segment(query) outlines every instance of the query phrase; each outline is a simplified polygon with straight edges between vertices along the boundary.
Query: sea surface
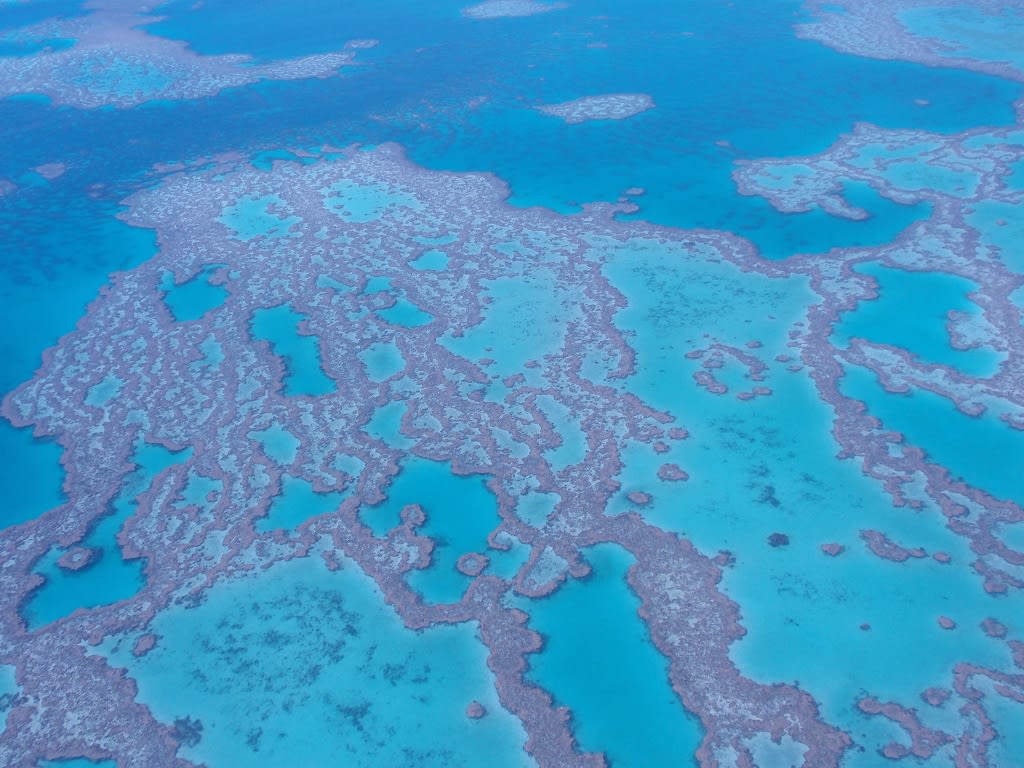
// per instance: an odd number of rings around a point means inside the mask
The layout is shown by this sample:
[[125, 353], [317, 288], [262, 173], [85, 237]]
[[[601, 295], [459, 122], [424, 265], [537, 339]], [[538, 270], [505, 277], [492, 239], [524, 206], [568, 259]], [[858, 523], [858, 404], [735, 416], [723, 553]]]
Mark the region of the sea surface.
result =
[[[473, 15], [465, 2], [172, 0], [161, 3], [0, 0], [0, 397], [0, 537], [5, 584], [0, 602], [0, 764], [34, 766], [523, 765], [700, 766], [953, 765], [1024, 766], [1024, 128], [1024, 9], [1015, 4], [894, 2], [891, 49], [856, 51], [797, 32], [825, 16], [842, 26], [846, 7], [782, 0], [620, 2], [491, 0], [495, 17]], [[670, 588], [646, 588], [648, 574], [676, 571], [651, 554], [660, 534], [693, 547], [680, 569], [713, 607], [667, 620]], [[610, 94], [646, 94], [651, 109], [572, 122], [535, 108]], [[790, 730], [786, 710], [756, 714], [783, 686], [804, 698]], [[55, 59], [55, 89], [32, 85], [16, 66]], [[193, 427], [188, 375], [203, 378], [204, 420]], [[362, 153], [396, 175], [376, 183], [355, 173]], [[264, 260], [259, 297], [238, 254]], [[127, 14], [145, 46], [120, 28], [89, 24]], [[90, 669], [67, 687], [92, 693], [72, 696], [47, 677]], [[170, 84], [187, 80], [226, 85], [184, 96]], [[342, 51], [352, 59], [325, 72], [313, 58]], [[115, 60], [91, 59], [106, 33]], [[448, 203], [420, 202], [446, 183]], [[131, 289], [153, 305], [120, 303]], [[260, 68], [295, 59], [293, 73]], [[321, 189], [306, 171], [339, 180]], [[226, 189], [220, 209], [202, 195]]]

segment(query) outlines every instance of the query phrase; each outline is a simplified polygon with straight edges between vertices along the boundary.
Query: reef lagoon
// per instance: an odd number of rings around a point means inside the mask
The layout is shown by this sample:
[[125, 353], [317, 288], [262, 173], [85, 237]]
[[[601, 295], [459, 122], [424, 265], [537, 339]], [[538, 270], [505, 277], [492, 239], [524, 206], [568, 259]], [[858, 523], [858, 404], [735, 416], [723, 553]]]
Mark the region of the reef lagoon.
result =
[[22, 768], [496, 767], [719, 768], [1024, 768], [1024, 6], [1001, 0], [738, 0], [730, 3], [473, 0], [243, 3], [238, 0], [0, 0], [0, 649], [0, 765]]

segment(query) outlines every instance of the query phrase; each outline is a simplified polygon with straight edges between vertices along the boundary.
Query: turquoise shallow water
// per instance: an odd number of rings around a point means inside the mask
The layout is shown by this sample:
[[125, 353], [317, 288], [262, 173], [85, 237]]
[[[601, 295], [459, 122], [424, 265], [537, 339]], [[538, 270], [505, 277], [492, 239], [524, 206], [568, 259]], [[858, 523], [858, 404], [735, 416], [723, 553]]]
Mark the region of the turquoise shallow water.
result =
[[380, 342], [364, 349], [359, 355], [360, 359], [366, 367], [368, 376], [372, 380], [377, 382], [384, 381], [404, 369], [405, 361], [399, 349], [393, 342]]
[[6, 710], [9, 708], [13, 698], [19, 691], [15, 675], [16, 671], [14, 667], [10, 665], [2, 665], [0, 668], [0, 703], [0, 709], [2, 709], [6, 719]]
[[275, 354], [281, 358], [285, 365], [284, 390], [285, 395], [317, 396], [335, 391], [336, 385], [323, 371], [318, 337], [299, 333], [299, 326], [304, 316], [286, 305], [255, 311], [252, 322], [252, 332], [255, 339], [269, 342]]
[[936, 8], [923, 7], [907, 9], [900, 14], [900, 20], [912, 33], [937, 40], [957, 40], [948, 55], [962, 56], [981, 61], [1008, 62], [1019, 68], [1024, 68], [1024, 55], [1018, 43], [1024, 34], [1024, 15], [1020, 9], [1008, 4], [998, 12], [986, 14], [973, 7], [956, 8], [953, 12], [942, 13]]
[[363, 428], [369, 435], [384, 442], [390, 447], [400, 449], [408, 449], [414, 445], [414, 441], [401, 434], [401, 423], [407, 409], [406, 402], [394, 401], [376, 409], [370, 419]]
[[[1024, 505], [1024, 488], [1020, 480], [1024, 465], [1024, 432], [1012, 429], [990, 412], [978, 417], [971, 417], [958, 410], [953, 403], [933, 393], [915, 388], [905, 394], [889, 393], [881, 387], [875, 374], [860, 368], [849, 367], [841, 384], [844, 394], [866, 403], [869, 413], [880, 419], [885, 428], [903, 433], [908, 444], [923, 449], [930, 460], [949, 469], [953, 476], [990, 493], [997, 498], [1008, 499]], [[1001, 457], [999, 461], [992, 461], [993, 456]]]
[[[526, 737], [520, 724], [500, 706], [486, 662], [487, 652], [472, 623], [435, 627], [417, 632], [406, 629], [373, 582], [345, 557], [341, 571], [329, 572], [317, 555], [278, 565], [256, 577], [240, 578], [213, 588], [199, 608], [170, 610], [151, 626], [159, 638], [156, 647], [142, 658], [132, 657], [133, 638], [107, 644], [102, 651], [138, 682], [139, 695], [160, 721], [170, 724], [187, 715], [202, 722], [201, 739], [180, 752], [189, 759], [216, 765], [278, 766], [282, 764], [330, 765], [342, 754], [347, 766], [415, 765], [430, 766], [526, 766], [534, 764], [521, 749]], [[472, 721], [463, 710], [474, 700], [487, 709], [486, 717]]]
[[[951, 665], [966, 658], [1004, 668], [1009, 662], [1005, 646], [985, 636], [977, 625], [989, 615], [1019, 627], [1015, 602], [979, 599], [980, 579], [968, 567], [974, 556], [966, 544], [946, 529], [936, 509], [917, 512], [893, 508], [876, 484], [863, 477], [854, 462], [834, 459], [839, 447], [830, 436], [832, 411], [818, 401], [808, 381], [771, 360], [787, 351], [785, 329], [802, 304], [802, 285], [795, 279], [785, 290], [775, 282], [746, 275], [726, 265], [707, 266], [655, 245], [644, 250], [635, 245], [612, 258], [605, 272], [630, 303], [615, 319], [637, 341], [637, 371], [626, 386], [676, 416], [692, 435], [662, 455], [639, 443], [625, 452], [621, 492], [611, 511], [635, 508], [624, 495], [636, 489], [651, 493], [654, 502], [640, 511], [649, 522], [685, 534], [707, 554], [727, 549], [736, 561], [723, 575], [723, 590], [739, 604], [746, 636], [732, 647], [732, 657], [742, 671], [760, 681], [797, 683], [820, 701], [825, 717], [847, 729], [868, 752], [851, 752], [844, 766], [876, 766], [876, 750], [897, 734], [853, 707], [864, 689], [883, 699], [917, 707], [918, 693], [930, 686], [948, 686]], [[753, 353], [770, 363], [765, 383], [774, 393], [756, 404], [735, 400], [735, 387], [725, 397], [678, 385], [700, 368], [682, 352], [708, 342], [694, 328], [741, 347], [753, 337], [764, 344]], [[954, 448], [972, 426], [955, 418], [935, 423], [936, 403], [928, 402], [917, 417], [918, 434], [907, 429], [908, 442], [947, 429], [945, 458], [958, 468], [973, 455], [972, 468], [985, 464], [985, 451], [961, 452]], [[862, 529], [883, 530], [898, 543], [951, 554], [954, 565], [945, 567], [931, 560], [894, 564], [871, 555], [859, 538]], [[690, 474], [686, 483], [660, 481], [655, 474], [665, 461], [676, 462]], [[1013, 487], [1014, 469], [998, 461], [983, 471]], [[1002, 424], [1003, 455], [1021, 455], [1008, 428]], [[848, 550], [839, 559], [825, 557], [819, 545], [837, 541]], [[937, 627], [939, 615], [951, 615], [962, 628], [951, 634]], [[771, 548], [767, 538], [776, 531], [790, 536], [788, 547]], [[1021, 714], [1009, 709], [1001, 727], [1012, 729], [1022, 726]], [[735, 373], [730, 379], [746, 389], [754, 383]], [[911, 413], [895, 407], [885, 412], [912, 419]], [[943, 302], [943, 295], [931, 294], [920, 303]], [[922, 644], [930, 650], [926, 660], [919, 657]], [[930, 765], [944, 765], [944, 753]], [[873, 414], [877, 394], [868, 403]]]
[[219, 265], [211, 265], [187, 281], [176, 284], [171, 274], [166, 274], [160, 287], [164, 292], [165, 300], [172, 315], [177, 322], [184, 322], [199, 319], [212, 310], [222, 305], [227, 296], [227, 289], [222, 286], [209, 282], [210, 275]]
[[219, 221], [232, 231], [234, 238], [248, 242], [259, 238], [276, 239], [288, 237], [292, 225], [300, 221], [299, 217], [277, 214], [274, 209], [283, 202], [278, 195], [269, 195], [259, 198], [243, 198], [236, 204], [225, 209]]
[[458, 602], [472, 579], [457, 571], [456, 564], [460, 556], [471, 553], [489, 554], [487, 537], [500, 523], [497, 500], [481, 476], [464, 476], [453, 474], [450, 464], [412, 457], [403, 463], [400, 473], [387, 491], [387, 499], [376, 506], [362, 508], [360, 516], [378, 538], [400, 523], [402, 510], [406, 505], [417, 504], [423, 509], [427, 520], [418, 532], [436, 541], [429, 567], [411, 572], [408, 577], [409, 584], [429, 603]]
[[840, 346], [848, 346], [850, 339], [855, 337], [904, 349], [923, 362], [950, 366], [968, 375], [986, 377], [995, 373], [1002, 358], [991, 347], [962, 350], [952, 347], [946, 327], [948, 312], [955, 311], [974, 316], [981, 314], [981, 308], [967, 298], [968, 294], [977, 289], [977, 285], [948, 274], [935, 272], [907, 272], [874, 264], [858, 265], [858, 271], [874, 278], [878, 282], [879, 298], [861, 303], [855, 311], [846, 314], [834, 337]]
[[0, 453], [10, 459], [0, 464], [0, 482], [4, 488], [9, 490], [0, 513], [0, 527], [5, 528], [31, 519], [59, 505], [65, 498], [62, 491], [63, 473], [59, 465], [62, 449], [55, 442], [33, 439], [30, 429], [17, 430], [5, 421], [0, 421]]
[[347, 494], [334, 492], [324, 493], [315, 491], [310, 483], [300, 478], [285, 475], [282, 480], [281, 493], [272, 501], [266, 516], [257, 520], [255, 528], [259, 532], [280, 529], [291, 531], [313, 517], [335, 511]]
[[573, 713], [572, 730], [582, 750], [606, 752], [611, 766], [686, 765], [697, 764], [686, 757], [694, 753], [703, 735], [701, 725], [685, 711], [667, 680], [668, 664], [651, 642], [649, 632], [637, 613], [641, 603], [626, 583], [626, 571], [635, 560], [627, 551], [612, 543], [591, 547], [584, 556], [594, 570], [587, 579], [573, 581], [551, 596], [535, 602], [519, 601], [519, 605], [531, 614], [531, 626], [546, 638], [542, 651], [530, 657], [529, 678], [551, 691], [557, 704], [570, 707]]
[[295, 460], [299, 446], [299, 442], [291, 432], [279, 425], [275, 425], [266, 429], [251, 433], [252, 437], [262, 444], [264, 452], [272, 459], [282, 466], [291, 465]]
[[137, 508], [136, 497], [147, 489], [157, 475], [172, 465], [187, 459], [191, 453], [191, 448], [176, 454], [156, 445], [140, 444], [131, 460], [139, 467], [126, 477], [121, 492], [112, 503], [109, 512], [98, 521], [79, 545], [95, 550], [94, 558], [90, 564], [77, 571], [65, 570], [56, 563], [64, 551], [56, 547], [37, 565], [36, 572], [45, 577], [45, 583], [33, 592], [29, 600], [21, 609], [28, 626], [33, 629], [69, 615], [79, 608], [91, 608], [132, 598], [143, 585], [143, 560], [124, 560], [116, 538], [124, 524]]

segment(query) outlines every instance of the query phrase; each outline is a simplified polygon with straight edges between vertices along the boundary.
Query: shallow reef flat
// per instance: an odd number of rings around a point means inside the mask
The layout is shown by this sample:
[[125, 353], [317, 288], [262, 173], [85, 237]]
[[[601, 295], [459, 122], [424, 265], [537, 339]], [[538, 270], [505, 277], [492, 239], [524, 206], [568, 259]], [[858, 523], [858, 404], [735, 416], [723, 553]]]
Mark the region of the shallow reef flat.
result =
[[[614, 220], [615, 205], [594, 205], [581, 217], [561, 217], [541, 209], [517, 210], [504, 205], [505, 188], [490, 176], [431, 173], [410, 165], [396, 146], [346, 150], [312, 164], [277, 161], [271, 174], [244, 166], [180, 173], [131, 200], [127, 221], [160, 231], [162, 254], [121, 278], [54, 355], [52, 371], [17, 391], [5, 404], [15, 423], [59, 424], [65, 450], [80, 455], [97, 488], [119, 486], [136, 439], [177, 450], [190, 445], [189, 458], [156, 476], [118, 538], [128, 557], [146, 558], [147, 582], [133, 601], [110, 606], [104, 634], [141, 629], [162, 605], [199, 599], [213, 580], [276, 561], [308, 556], [318, 545], [352, 558], [376, 580], [410, 627], [476, 620], [489, 644], [504, 705], [528, 725], [562, 723], [560, 735], [526, 743], [535, 759], [572, 759], [572, 738], [548, 695], [522, 679], [523, 655], [539, 648], [539, 636], [519, 626], [526, 616], [494, 600], [508, 589], [539, 598], [588, 570], [579, 548], [617, 540], [637, 558], [635, 582], [659, 645], [674, 659], [670, 678], [694, 710], [730, 676], [730, 696], [759, 698], [727, 661], [728, 642], [740, 634], [733, 605], [715, 590], [719, 567], [682, 540], [644, 523], [634, 514], [610, 517], [602, 512], [615, 489], [621, 443], [674, 444], [687, 434], [671, 416], [610, 385], [632, 374], [633, 354], [611, 319], [625, 301], [601, 273], [607, 254], [637, 242], [656, 249], [672, 232]], [[400, 523], [377, 537], [360, 520], [359, 506], [385, 497], [402, 458], [408, 451], [428, 458], [445, 457], [458, 475], [484, 475], [498, 502], [500, 522], [476, 555], [505, 548], [499, 536], [525, 543], [532, 553], [510, 579], [463, 565], [470, 584], [446, 603], [428, 604], [408, 585], [407, 572], [433, 567], [434, 541], [420, 534], [430, 512], [414, 505], [403, 510]], [[258, 521], [277, 497], [286, 476], [303, 479], [319, 492], [355, 490], [336, 511], [301, 523], [295, 533], [258, 533]], [[207, 274], [212, 261], [227, 292], [224, 302], [196, 320], [177, 321], [157, 287]], [[284, 355], [254, 332], [259, 311], [289, 305], [299, 334], [319, 346], [319, 359]], [[824, 745], [843, 736], [818, 720], [812, 701], [794, 689], [778, 689], [765, 701], [768, 718], [803, 710], [801, 743]], [[285, 237], [273, 232], [241, 239], [224, 213], [245, 200], [264, 200], [264, 215], [291, 222]], [[586, 447], [574, 461], [558, 463], [547, 455], [562, 443], [550, 415], [562, 408], [585, 427]], [[405, 364], [383, 379], [351, 361], [371, 343], [393, 343]], [[654, 586], [658, 578], [680, 579], [694, 611], [723, 618], [705, 626], [682, 626], [678, 596], [667, 602]], [[76, 513], [63, 510], [35, 523], [86, 527], [106, 508], [102, 498], [75, 497]], [[290, 391], [287, 382], [301, 366], [318, 364], [335, 387], [313, 394]], [[727, 248], [742, 259], [743, 243], [727, 235], [705, 235], [688, 243], [692, 253], [715, 260]], [[544, 520], [530, 526], [517, 515], [517, 500], [528, 492], [553, 494]], [[428, 238], [445, 238], [446, 270], [426, 272], [414, 268]], [[739, 707], [716, 704], [712, 710], [722, 721], [716, 739], [740, 738], [744, 728]], [[429, 315], [429, 323], [397, 323], [384, 314], [402, 298]], [[202, 505], [177, 503], [192, 477], [215, 483]], [[49, 628], [73, 638], [98, 612], [77, 611]], [[670, 649], [698, 643], [717, 650], [718, 666], [707, 666]], [[90, 407], [96, 376], [124, 381], [116, 396]], [[497, 285], [538, 280], [537, 290], [495, 293]], [[706, 685], [684, 687], [679, 681], [695, 674], [707, 676]], [[270, 449], [269, 430], [276, 430], [290, 447]], [[82, 387], [80, 403], [55, 393]], [[373, 427], [381, 412], [394, 412], [392, 424]], [[89, 360], [89, 365], [65, 366], [64, 355]], [[599, 366], [589, 377], [581, 372], [588, 357]], [[46, 552], [50, 535], [29, 537]], [[72, 457], [66, 463], [73, 485], [79, 482]], [[69, 418], [82, 425], [72, 446]], [[118, 429], [92, 430], [97, 419]], [[27, 564], [39, 556], [30, 548], [22, 553]], [[91, 457], [108, 456], [105, 471]]]
[[653, 99], [645, 94], [607, 94], [598, 96], [591, 96], [557, 104], [545, 105], [537, 108], [539, 112], [562, 118], [568, 125], [594, 120], [623, 120], [655, 107]]
[[[356, 49], [367, 47], [367, 41], [357, 40], [335, 52], [255, 65], [247, 55], [200, 56], [180, 42], [149, 34], [141, 27], [154, 21], [138, 3], [121, 0], [101, 0], [90, 4], [93, 13], [65, 18], [58, 17], [0, 35], [0, 41], [11, 44], [43, 46], [42, 50], [29, 56], [0, 57], [0, 98], [16, 95], [36, 95], [48, 98], [51, 103], [89, 109], [110, 106], [127, 109], [150, 101], [192, 99], [214, 95], [226, 88], [240, 87], [266, 80], [287, 80], [336, 75], [339, 69], [352, 63]], [[67, 45], [54, 45], [54, 41], [67, 41]]]
[[481, 3], [467, 7], [462, 11], [465, 16], [475, 19], [491, 19], [529, 16], [561, 9], [567, 6], [563, 3], [542, 3], [535, 0], [487, 0]]

